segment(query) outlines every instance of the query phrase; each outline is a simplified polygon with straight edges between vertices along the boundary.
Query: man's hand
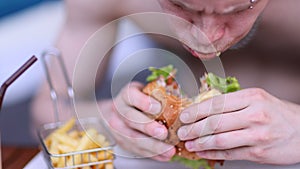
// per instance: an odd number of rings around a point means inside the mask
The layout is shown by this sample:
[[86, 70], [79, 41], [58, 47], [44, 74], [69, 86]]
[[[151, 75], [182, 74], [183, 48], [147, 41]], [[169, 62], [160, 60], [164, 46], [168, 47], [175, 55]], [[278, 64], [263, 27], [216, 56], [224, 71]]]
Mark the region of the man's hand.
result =
[[122, 89], [118, 96], [113, 100], [113, 105], [112, 112], [105, 117], [108, 122], [110, 126], [111, 131], [115, 137], [119, 145], [128, 150], [139, 155], [145, 157], [149, 157], [161, 161], [169, 161], [174, 154], [175, 154], [175, 150], [174, 146], [166, 144], [161, 141], [167, 137], [168, 133], [167, 129], [162, 125], [147, 116], [147, 114], [157, 114], [160, 112], [161, 106], [159, 102], [141, 92], [143, 86], [140, 84], [135, 82], [131, 83]]
[[211, 159], [238, 160], [247, 160], [261, 163], [278, 164], [291, 164], [300, 162], [300, 152], [297, 150], [300, 145], [300, 106], [285, 102], [273, 96], [261, 89], [245, 89], [236, 92], [218, 96], [211, 99], [187, 108], [180, 116], [181, 121], [186, 124], [178, 130], [178, 135], [181, 140], [187, 140], [185, 145], [188, 150], [197, 152], [200, 157]]

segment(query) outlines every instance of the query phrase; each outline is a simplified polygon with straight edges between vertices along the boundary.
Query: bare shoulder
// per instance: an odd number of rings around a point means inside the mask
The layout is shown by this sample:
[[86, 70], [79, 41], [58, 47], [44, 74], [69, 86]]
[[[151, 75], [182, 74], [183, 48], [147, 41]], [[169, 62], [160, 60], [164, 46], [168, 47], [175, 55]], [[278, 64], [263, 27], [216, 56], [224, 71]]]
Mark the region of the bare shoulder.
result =
[[84, 20], [88, 21], [91, 20], [96, 21], [94, 20], [101, 22], [102, 21], [108, 22], [114, 19], [127, 15], [139, 12], [142, 12], [157, 11], [158, 6], [157, 2], [152, 0], [148, 1], [148, 0], [144, 1], [140, 0], [91, 0], [87, 1], [81, 0], [65, 0], [67, 9], [68, 17], [75, 20]]

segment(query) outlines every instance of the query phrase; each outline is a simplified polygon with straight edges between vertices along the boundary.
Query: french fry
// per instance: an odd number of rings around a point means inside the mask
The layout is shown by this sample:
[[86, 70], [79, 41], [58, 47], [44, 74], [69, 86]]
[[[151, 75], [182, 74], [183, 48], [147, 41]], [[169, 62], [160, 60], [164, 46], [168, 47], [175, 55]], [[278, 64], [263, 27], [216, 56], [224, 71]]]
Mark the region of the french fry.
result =
[[75, 139], [80, 139], [80, 138], [82, 135], [82, 133], [75, 130], [71, 131], [67, 134], [72, 138]]
[[102, 151], [98, 152], [96, 156], [99, 162], [100, 161], [109, 159], [113, 159], [113, 156], [111, 152], [109, 151]]
[[71, 118], [68, 122], [59, 128], [54, 132], [59, 133], [65, 133], [69, 131], [71, 129], [72, 129], [75, 123], [75, 118]]
[[82, 169], [93, 169], [89, 166], [84, 166], [86, 167], [82, 167]]
[[59, 143], [74, 147], [77, 147], [78, 143], [78, 141], [77, 141], [66, 134], [54, 133], [53, 132], [52, 137], [59, 141]]
[[76, 149], [78, 151], [88, 149], [89, 145], [94, 144], [94, 140], [93, 142], [94, 139], [97, 135], [97, 131], [94, 129], [88, 129], [86, 133], [82, 138], [79, 143], [79, 144]]
[[108, 163], [105, 165], [105, 169], [113, 169], [114, 168], [112, 163]]
[[58, 157], [58, 161], [56, 165], [56, 167], [65, 167], [65, 158], [63, 157]]
[[[55, 140], [51, 140], [51, 144], [49, 148], [49, 152], [52, 154], [59, 154], [59, 150], [57, 148], [58, 144], [59, 144], [57, 140], [53, 139]], [[58, 163], [58, 161], [59, 159], [55, 157], [52, 157], [51, 159], [53, 163]]]
[[98, 144], [98, 145], [102, 145], [103, 147], [103, 143], [104, 144], [106, 140], [104, 136], [100, 134], [96, 137], [96, 140]]
[[99, 165], [95, 165], [90, 168], [92, 169], [105, 169], [105, 165], [104, 167], [105, 164], [97, 164]]
[[90, 154], [86, 153], [84, 154], [83, 155], [83, 161], [84, 163], [95, 162], [99, 161], [93, 154], [89, 153]]
[[69, 153], [69, 152], [73, 152], [76, 150], [72, 147], [67, 145], [62, 144], [58, 144], [60, 145], [57, 145], [57, 149], [59, 150], [60, 154]]

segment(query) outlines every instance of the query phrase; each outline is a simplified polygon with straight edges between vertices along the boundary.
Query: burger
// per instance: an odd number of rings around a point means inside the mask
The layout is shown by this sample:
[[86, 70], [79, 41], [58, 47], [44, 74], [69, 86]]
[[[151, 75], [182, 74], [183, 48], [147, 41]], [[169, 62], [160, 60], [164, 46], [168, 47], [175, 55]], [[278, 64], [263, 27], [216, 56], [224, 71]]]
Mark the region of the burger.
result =
[[193, 104], [199, 103], [212, 97], [226, 93], [233, 92], [239, 90], [240, 86], [236, 78], [232, 77], [222, 78], [212, 73], [205, 73], [200, 79], [201, 86], [199, 92], [198, 96], [191, 98], [186, 96], [175, 79], [176, 74], [177, 70], [171, 65], [160, 68], [149, 67], [151, 73], [146, 79], [148, 83], [146, 85], [143, 89], [143, 92], [159, 101], [162, 105], [161, 111], [158, 115], [154, 116], [149, 116], [158, 122], [164, 125], [168, 130], [168, 137], [163, 141], [169, 144], [174, 145], [176, 149], [176, 153], [172, 160], [182, 163], [187, 166], [194, 169], [198, 169], [202, 167], [206, 169], [213, 169], [216, 162], [220, 163], [222, 166], [223, 161], [219, 160], [215, 160], [203, 159], [194, 152], [190, 152], [186, 150], [185, 146], [185, 142], [180, 140], [177, 135], [177, 130], [183, 125], [180, 120], [179, 116], [182, 110]]

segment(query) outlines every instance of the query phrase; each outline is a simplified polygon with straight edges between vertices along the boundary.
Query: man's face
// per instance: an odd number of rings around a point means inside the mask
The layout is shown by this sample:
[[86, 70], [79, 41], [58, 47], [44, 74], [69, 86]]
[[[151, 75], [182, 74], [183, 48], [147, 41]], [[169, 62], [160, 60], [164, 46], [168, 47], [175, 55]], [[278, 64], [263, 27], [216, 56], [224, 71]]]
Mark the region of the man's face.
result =
[[158, 0], [164, 12], [174, 15], [181, 19], [170, 19], [171, 27], [175, 32], [179, 39], [192, 54], [197, 57], [207, 59], [214, 57], [217, 52], [223, 52], [235, 44], [248, 34], [256, 20], [265, 7], [269, 0], [256, 0], [256, 2], [252, 3], [248, 0]]

